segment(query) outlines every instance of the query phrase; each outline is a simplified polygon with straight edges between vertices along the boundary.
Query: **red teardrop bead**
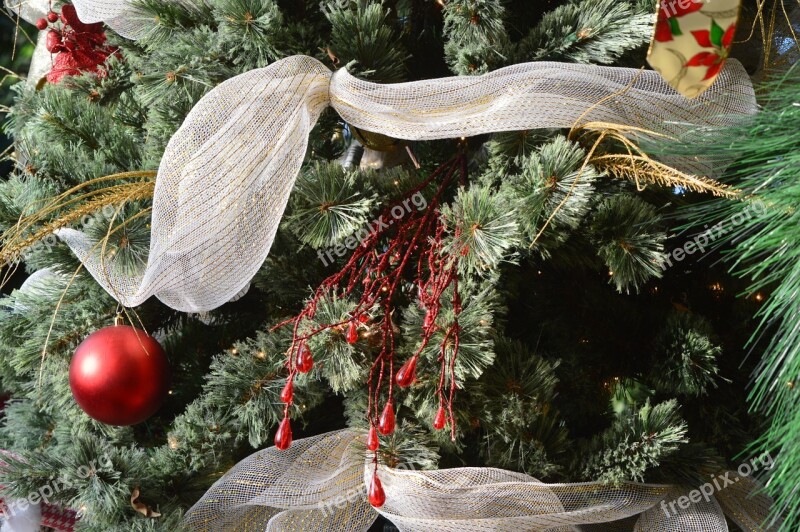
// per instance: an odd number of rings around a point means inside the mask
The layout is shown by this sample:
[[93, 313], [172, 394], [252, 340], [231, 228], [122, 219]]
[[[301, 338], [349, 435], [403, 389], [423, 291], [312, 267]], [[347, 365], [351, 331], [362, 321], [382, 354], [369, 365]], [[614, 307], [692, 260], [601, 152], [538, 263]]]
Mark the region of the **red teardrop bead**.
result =
[[289, 418], [285, 417], [281, 422], [274, 438], [275, 447], [281, 450], [286, 450], [291, 446], [292, 440], [292, 432]]
[[368, 500], [373, 507], [380, 508], [385, 503], [386, 497], [385, 493], [380, 480], [377, 475], [377, 473], [374, 473], [368, 492]]
[[286, 403], [291, 403], [293, 400], [293, 380], [290, 376], [287, 380], [285, 385], [281, 392], [280, 397], [281, 402]]
[[416, 379], [416, 372], [417, 356], [414, 356], [407, 360], [396, 374], [396, 383], [402, 388], [410, 386]]
[[435, 429], [440, 430], [444, 428], [446, 424], [446, 416], [445, 409], [440, 406], [435, 416], [433, 425]]
[[367, 449], [371, 451], [376, 451], [379, 447], [380, 444], [378, 434], [376, 428], [373, 426], [371, 426], [369, 432], [366, 445]]
[[379, 419], [378, 430], [382, 435], [389, 435], [395, 430], [395, 415], [392, 402], [388, 401]]
[[297, 354], [296, 361], [296, 367], [299, 372], [304, 373], [308, 373], [312, 369], [314, 361], [310, 350], [306, 344], [302, 344], [299, 349]]
[[358, 339], [358, 335], [357, 326], [355, 322], [351, 321], [349, 325], [346, 337], [347, 342], [351, 344], [355, 344]]
[[424, 330], [429, 328], [433, 325], [434, 321], [432, 312], [428, 311], [427, 311], [424, 319], [423, 326]]

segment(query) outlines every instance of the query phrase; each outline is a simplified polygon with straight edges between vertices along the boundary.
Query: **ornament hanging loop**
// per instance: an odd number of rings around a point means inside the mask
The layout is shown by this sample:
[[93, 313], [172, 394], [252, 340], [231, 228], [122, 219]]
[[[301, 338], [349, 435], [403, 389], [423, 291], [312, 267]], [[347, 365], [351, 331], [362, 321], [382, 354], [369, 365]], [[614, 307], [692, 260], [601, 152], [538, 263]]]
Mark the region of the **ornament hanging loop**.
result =
[[124, 325], [124, 313], [123, 315], [124, 308], [121, 303], [118, 303], [115, 314], [114, 322], [114, 326], [119, 326]]

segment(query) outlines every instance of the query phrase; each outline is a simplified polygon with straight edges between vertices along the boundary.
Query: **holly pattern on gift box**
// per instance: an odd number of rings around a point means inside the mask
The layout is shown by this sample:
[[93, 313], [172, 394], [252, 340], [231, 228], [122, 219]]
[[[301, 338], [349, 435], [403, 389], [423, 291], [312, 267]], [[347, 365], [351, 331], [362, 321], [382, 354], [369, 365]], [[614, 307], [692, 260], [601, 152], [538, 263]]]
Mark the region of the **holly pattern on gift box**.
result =
[[688, 60], [685, 66], [690, 67], [702, 66], [708, 68], [703, 80], [711, 79], [717, 76], [728, 56], [730, 47], [735, 31], [735, 24], [732, 24], [725, 30], [712, 19], [711, 31], [707, 30], [693, 31], [692, 34], [700, 45], [712, 50], [700, 52]]
[[722, 70], [732, 47], [741, 0], [718, 0], [711, 2], [704, 0], [662, 0], [659, 5], [654, 39], [648, 55], [648, 62], [656, 70], [679, 92], [688, 97], [696, 97], [711, 86]]

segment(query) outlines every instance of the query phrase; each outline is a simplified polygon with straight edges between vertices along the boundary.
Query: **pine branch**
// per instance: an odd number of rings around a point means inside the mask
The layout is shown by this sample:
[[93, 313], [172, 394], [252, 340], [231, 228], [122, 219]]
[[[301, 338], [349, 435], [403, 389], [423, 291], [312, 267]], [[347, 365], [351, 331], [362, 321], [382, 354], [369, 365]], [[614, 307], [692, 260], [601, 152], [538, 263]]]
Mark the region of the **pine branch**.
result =
[[663, 270], [661, 266], [665, 260], [664, 245], [666, 234], [659, 228], [660, 219], [654, 207], [635, 196], [620, 195], [605, 200], [598, 207], [592, 218], [591, 226], [598, 253], [609, 269], [610, 282], [616, 285], [618, 291], [638, 290], [648, 279], [661, 276]]
[[687, 424], [680, 418], [677, 402], [670, 401], [651, 406], [649, 400], [637, 411], [616, 420], [610, 428], [592, 440], [581, 464], [581, 477], [615, 484], [628, 480], [644, 482], [647, 472], [678, 451], [681, 444], [687, 442]]
[[508, 39], [504, 23], [506, 11], [501, 0], [451, 0], [444, 6], [445, 59], [453, 72], [459, 75], [475, 75], [484, 73], [506, 63], [503, 50], [507, 45]]
[[717, 361], [722, 352], [722, 348], [711, 340], [712, 331], [709, 323], [701, 317], [686, 313], [674, 313], [668, 320], [656, 341], [659, 362], [654, 367], [651, 380], [659, 391], [672, 394], [701, 396], [706, 394], [709, 387], [716, 387], [719, 371]]
[[364, 0], [350, 0], [349, 3], [329, 2], [324, 12], [331, 25], [329, 52], [335, 59], [335, 66], [347, 66], [350, 73], [358, 77], [382, 83], [389, 83], [403, 81], [405, 77], [405, 61], [409, 59], [398, 34], [388, 22], [389, 11], [379, 2], [371, 2]]
[[653, 15], [652, 8], [643, 9], [627, 1], [611, 0], [585, 0], [570, 2], [547, 13], [536, 27], [519, 43], [514, 57], [516, 62], [550, 60], [565, 60], [581, 63], [607, 64], [612, 63], [627, 51], [642, 46], [649, 41], [652, 30]]
[[542, 146], [534, 153], [518, 162], [522, 172], [509, 180], [517, 201], [517, 219], [531, 247], [535, 247], [546, 258], [554, 248], [563, 243], [582, 222], [589, 211], [594, 193], [598, 172], [592, 167], [585, 164], [586, 154], [579, 146], [560, 136]]
[[448, 226], [453, 228], [454, 237], [445, 249], [448, 254], [461, 253], [460, 268], [469, 275], [495, 269], [501, 262], [512, 259], [510, 250], [519, 243], [519, 230], [515, 213], [509, 209], [509, 199], [504, 192], [493, 192], [489, 187], [475, 187], [468, 189], [459, 189], [458, 194], [453, 204], [442, 208], [442, 216]]
[[358, 172], [346, 172], [338, 162], [318, 164], [300, 175], [292, 196], [291, 213], [287, 218], [287, 223], [291, 230], [304, 242], [315, 248], [332, 247], [342, 243], [345, 238], [368, 226], [368, 216], [375, 206], [375, 196], [366, 185], [364, 178]]

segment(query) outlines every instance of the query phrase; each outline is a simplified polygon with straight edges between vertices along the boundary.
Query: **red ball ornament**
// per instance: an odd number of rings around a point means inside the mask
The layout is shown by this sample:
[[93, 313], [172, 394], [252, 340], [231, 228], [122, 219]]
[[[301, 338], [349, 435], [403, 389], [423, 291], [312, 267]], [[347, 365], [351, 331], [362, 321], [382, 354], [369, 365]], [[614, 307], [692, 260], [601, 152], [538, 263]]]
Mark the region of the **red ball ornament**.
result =
[[58, 21], [59, 19], [59, 15], [53, 11], [49, 11], [46, 17], [47, 19], [50, 23], [54, 23]]
[[66, 50], [64, 46], [61, 32], [54, 29], [52, 29], [47, 32], [45, 46], [47, 50], [51, 53], [57, 53]]
[[46, 19], [45, 18], [41, 18], [37, 20], [35, 26], [36, 24], [37, 29], [42, 30], [46, 29], [48, 27], [48, 23]]
[[79, 345], [71, 362], [69, 374], [70, 387], [77, 403], [90, 417], [107, 424], [121, 426], [133, 425], [144, 421], [156, 412], [168, 393], [169, 379], [169, 366], [163, 349], [155, 339], [143, 331], [125, 325], [117, 325], [104, 328], [90, 335]]

